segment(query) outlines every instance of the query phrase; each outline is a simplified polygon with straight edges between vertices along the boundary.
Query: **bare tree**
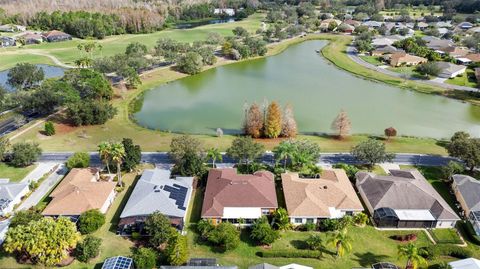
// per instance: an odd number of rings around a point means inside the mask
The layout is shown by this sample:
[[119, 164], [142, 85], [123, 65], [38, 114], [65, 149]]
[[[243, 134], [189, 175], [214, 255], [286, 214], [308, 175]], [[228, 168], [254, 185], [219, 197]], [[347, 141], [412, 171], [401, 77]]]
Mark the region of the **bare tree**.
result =
[[293, 107], [289, 104], [287, 104], [284, 111], [283, 124], [282, 129], [281, 136], [286, 137], [292, 138], [296, 137], [297, 133], [297, 125], [296, 121], [294, 117]]
[[351, 126], [351, 122], [346, 112], [342, 109], [335, 119], [332, 123], [331, 127], [333, 131], [337, 134], [340, 139], [344, 138], [350, 134]]

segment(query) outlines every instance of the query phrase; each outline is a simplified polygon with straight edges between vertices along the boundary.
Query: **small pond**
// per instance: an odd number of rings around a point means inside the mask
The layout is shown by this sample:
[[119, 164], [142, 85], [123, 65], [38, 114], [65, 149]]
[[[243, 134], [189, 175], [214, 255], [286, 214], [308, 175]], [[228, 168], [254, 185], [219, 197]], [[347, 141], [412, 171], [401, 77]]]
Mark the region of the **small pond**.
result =
[[[37, 66], [42, 68], [43, 69], [45, 74], [45, 78], [52, 78], [59, 77], [63, 76], [64, 72], [65, 69], [60, 67], [42, 64], [38, 64]], [[0, 71], [0, 85], [4, 87], [8, 90], [10, 91], [14, 90], [11, 86], [7, 84], [9, 70], [4, 70], [6, 71]]]

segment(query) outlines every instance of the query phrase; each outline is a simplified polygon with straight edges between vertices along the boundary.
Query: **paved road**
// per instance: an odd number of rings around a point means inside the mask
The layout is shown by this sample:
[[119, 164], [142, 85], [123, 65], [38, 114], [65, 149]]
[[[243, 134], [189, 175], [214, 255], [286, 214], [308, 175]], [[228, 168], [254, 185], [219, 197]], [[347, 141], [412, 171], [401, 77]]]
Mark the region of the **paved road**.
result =
[[67, 170], [64, 164], [58, 166], [58, 168], [47, 178], [43, 181], [40, 185], [28, 198], [24, 200], [16, 210], [25, 210], [30, 208], [38, 204], [41, 200], [65, 175]]
[[[347, 54], [349, 58], [358, 64], [370, 69], [387, 75], [404, 79], [406, 75], [388, 70], [374, 65], [367, 62], [361, 59], [356, 52], [356, 49], [352, 46], [347, 46]], [[480, 89], [468, 87], [449, 84], [428, 80], [423, 80], [409, 76], [406, 78], [410, 80], [414, 80], [417, 82], [427, 84], [434, 86], [441, 87], [448, 90], [454, 90], [474, 92], [478, 92]]]
[[[392, 162], [397, 164], [412, 165], [437, 166], [445, 165], [445, 164], [454, 159], [450, 157], [435, 155], [413, 154], [407, 154], [401, 153], [396, 155]], [[329, 165], [337, 163], [357, 164], [361, 163], [353, 157], [350, 153], [323, 153], [318, 161], [318, 164], [329, 164]], [[168, 156], [167, 152], [142, 152], [142, 162], [145, 162], [159, 164], [171, 164], [172, 160]], [[43, 153], [39, 161], [42, 162], [64, 162], [74, 153], [68, 152], [63, 152], [61, 153]], [[101, 164], [100, 160], [96, 152], [90, 152], [92, 165], [97, 165]], [[270, 153], [266, 153], [261, 161], [272, 163], [273, 161], [273, 155]], [[232, 163], [236, 162], [224, 154], [223, 163], [227, 164]]]

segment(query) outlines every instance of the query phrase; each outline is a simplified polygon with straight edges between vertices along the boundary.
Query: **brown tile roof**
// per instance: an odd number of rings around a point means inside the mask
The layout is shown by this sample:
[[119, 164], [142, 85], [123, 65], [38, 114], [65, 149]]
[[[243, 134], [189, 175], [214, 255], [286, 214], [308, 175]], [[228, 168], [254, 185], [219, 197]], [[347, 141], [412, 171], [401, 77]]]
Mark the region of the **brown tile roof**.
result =
[[468, 54], [464, 57], [468, 59], [469, 59], [473, 62], [480, 62], [480, 54], [478, 53], [471, 53], [473, 54]]
[[206, 190], [202, 208], [202, 217], [222, 217], [224, 207], [249, 207], [276, 208], [278, 207], [273, 174], [267, 171], [261, 171], [257, 172], [252, 175], [247, 175], [237, 174], [236, 169], [229, 168], [223, 169], [211, 169], [209, 172]]
[[404, 52], [399, 52], [397, 53], [393, 53], [391, 56], [390, 60], [390, 64], [393, 66], [398, 66], [402, 64], [412, 64], [414, 65], [426, 62], [428, 61], [426, 58], [420, 57], [413, 55], [408, 54]]
[[48, 38], [54, 36], [56, 36], [69, 35], [61, 31], [56, 30], [52, 30], [52, 31], [47, 32], [42, 35], [46, 38]]
[[282, 174], [282, 182], [287, 210], [290, 216], [313, 217], [332, 217], [329, 208], [359, 211], [363, 210], [363, 207], [350, 182], [344, 170], [340, 169], [324, 170], [320, 179], [307, 179], [299, 178], [298, 173], [286, 173]]
[[100, 209], [105, 203], [109, 196], [116, 186], [116, 182], [97, 181], [96, 175], [99, 170], [92, 168], [81, 168], [83, 169], [74, 168], [69, 173], [49, 196], [53, 199], [51, 201], [42, 213], [44, 215], [56, 216], [57, 215], [79, 215], [84, 212], [91, 209]]
[[439, 49], [445, 53], [449, 53], [450, 56], [455, 57], [460, 57], [465, 56], [471, 52], [467, 49], [462, 48], [458, 47], [446, 47], [446, 48]]

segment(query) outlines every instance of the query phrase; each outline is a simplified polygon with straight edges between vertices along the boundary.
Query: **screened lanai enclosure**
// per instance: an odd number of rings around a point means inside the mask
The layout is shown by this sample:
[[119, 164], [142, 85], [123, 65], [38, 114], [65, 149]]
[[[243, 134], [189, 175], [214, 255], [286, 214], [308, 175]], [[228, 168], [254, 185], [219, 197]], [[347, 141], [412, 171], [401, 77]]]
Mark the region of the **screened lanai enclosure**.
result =
[[374, 210], [373, 218], [375, 223], [377, 227], [382, 228], [436, 228], [436, 220], [431, 213], [427, 210], [395, 210], [391, 208], [384, 207]]

